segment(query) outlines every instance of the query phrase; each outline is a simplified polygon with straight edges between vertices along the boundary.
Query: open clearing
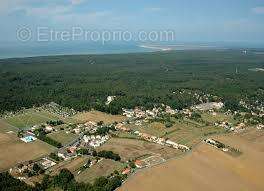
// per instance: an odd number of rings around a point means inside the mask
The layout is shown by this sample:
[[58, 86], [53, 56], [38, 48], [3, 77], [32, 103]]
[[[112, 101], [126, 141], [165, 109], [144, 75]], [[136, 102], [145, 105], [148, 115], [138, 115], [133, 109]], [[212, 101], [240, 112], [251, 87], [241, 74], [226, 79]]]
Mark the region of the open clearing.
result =
[[78, 182], [87, 182], [91, 183], [97, 178], [101, 176], [107, 176], [114, 172], [115, 170], [119, 171], [123, 169], [124, 167], [122, 163], [116, 161], [105, 159], [101, 159], [103, 160], [92, 166], [92, 167], [87, 169], [75, 177]]
[[33, 126], [33, 125], [37, 125], [42, 123], [46, 123], [47, 121], [54, 120], [59, 120], [60, 118], [56, 115], [43, 111], [37, 112], [32, 109], [29, 109], [24, 112], [25, 113], [19, 114], [18, 114], [12, 117], [9, 117], [6, 119], [3, 120], [5, 121], [11, 125], [16, 127], [19, 128], [25, 128]]
[[200, 142], [204, 137], [215, 134], [220, 134], [225, 133], [225, 129], [221, 127], [207, 126], [191, 120], [187, 121], [185, 120], [181, 121], [175, 120], [175, 122], [172, 127], [168, 128], [165, 127], [164, 124], [156, 122], [144, 124], [141, 125], [143, 126], [137, 126], [133, 124], [126, 125], [126, 128], [127, 127], [135, 131], [137, 130], [143, 133], [146, 133], [155, 136], [160, 137], [167, 138], [180, 144], [183, 144], [187, 146], [191, 147]]
[[202, 143], [197, 147], [191, 153], [176, 159], [171, 160], [164, 164], [147, 169], [144, 169], [128, 179], [128, 181], [118, 190], [141, 191], [155, 191], [166, 190], [171, 191], [178, 190], [189, 191], [198, 190], [205, 191], [209, 190], [220, 191], [224, 190], [227, 191], [260, 191], [264, 190], [263, 174], [264, 166], [263, 162], [264, 158], [264, 131], [251, 130], [240, 135], [215, 136], [216, 139], [224, 143], [241, 150], [243, 154], [239, 157], [233, 157], [221, 151], [203, 143]]
[[92, 111], [88, 112], [80, 113], [72, 117], [74, 119], [78, 120], [80, 122], [94, 121], [95, 122], [103, 121], [105, 124], [109, 124], [114, 122], [118, 122], [122, 121], [126, 119], [126, 117], [119, 115], [112, 115], [97, 111]]
[[0, 133], [6, 133], [10, 131], [16, 132], [19, 130], [17, 128], [12, 126], [3, 120], [0, 119]]
[[210, 113], [202, 113], [202, 119], [210, 123], [213, 123], [221, 121], [226, 121], [230, 123], [234, 124], [236, 123], [236, 119], [235, 121], [232, 115], [226, 115], [223, 113], [219, 113], [221, 112], [217, 113], [215, 114], [217, 115], [214, 115]]
[[156, 144], [134, 139], [116, 138], [112, 138], [105, 144], [99, 148], [97, 149], [100, 150], [110, 150], [120, 155], [122, 160], [126, 161], [130, 159], [134, 159], [138, 158], [147, 157], [155, 155], [159, 155], [163, 158], [167, 159], [173, 157], [177, 155], [182, 152], [175, 149], [167, 147], [168, 146], [163, 146]]
[[0, 171], [5, 170], [21, 162], [36, 159], [53, 151], [55, 148], [41, 141], [37, 140], [31, 143], [25, 143], [21, 141], [21, 140], [17, 138], [16, 134], [14, 134], [0, 133]]
[[143, 133], [146, 133], [154, 136], [161, 137], [165, 135], [165, 134], [175, 130], [176, 128], [173, 127], [169, 128], [165, 128], [165, 125], [161, 123], [157, 122], [152, 122], [154, 123], [144, 123], [140, 126], [137, 126], [133, 124], [127, 124], [126, 127], [134, 131], [138, 130], [139, 131]]
[[202, 141], [204, 137], [215, 134], [220, 134], [225, 133], [225, 129], [221, 127], [205, 126], [202, 127], [196, 126], [193, 124], [189, 122], [179, 122], [177, 120], [173, 126], [174, 130], [168, 133], [163, 137], [165, 138], [169, 138], [169, 139], [178, 143], [181, 144], [191, 147], [192, 147]]
[[65, 144], [69, 143], [78, 137], [78, 135], [71, 133], [72, 132], [67, 133], [64, 131], [59, 131], [57, 132], [53, 132], [48, 134], [47, 136], [59, 142], [63, 145], [67, 145]]

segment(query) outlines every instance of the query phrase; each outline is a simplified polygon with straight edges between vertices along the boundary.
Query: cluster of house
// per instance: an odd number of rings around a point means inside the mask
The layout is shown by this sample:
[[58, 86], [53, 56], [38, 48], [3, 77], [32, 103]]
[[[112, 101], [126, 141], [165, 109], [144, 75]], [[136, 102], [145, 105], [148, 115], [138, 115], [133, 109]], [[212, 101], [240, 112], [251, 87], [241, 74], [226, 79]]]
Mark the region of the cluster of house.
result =
[[212, 139], [208, 138], [210, 139], [205, 139], [204, 142], [216, 148], [221, 149], [225, 152], [227, 152], [229, 150], [228, 147], [227, 147], [222, 143], [216, 140]]
[[184, 151], [186, 151], [190, 150], [190, 148], [184, 145], [179, 144], [169, 140], [167, 140], [163, 138], [158, 137], [137, 131], [134, 131], [129, 128], [125, 127], [125, 122], [121, 122], [123, 123], [118, 123], [115, 127], [116, 130], [121, 131], [130, 132], [137, 136], [138, 137], [147, 141], [162, 145], [170, 146], [170, 147]]
[[44, 128], [43, 129], [46, 133], [50, 133], [54, 131], [58, 131], [58, 130], [51, 126], [47, 124], [43, 124], [41, 125], [35, 125], [31, 127], [31, 131], [33, 131], [40, 128]]
[[9, 169], [10, 174], [14, 175], [17, 178], [22, 180], [26, 179], [27, 176], [29, 176], [29, 172], [32, 172], [36, 170], [35, 168], [34, 170], [34, 165], [37, 165], [38, 167], [38, 169], [42, 169], [43, 171], [48, 169], [52, 167], [57, 164], [55, 162], [46, 157], [45, 157], [35, 161], [27, 161], [19, 164], [14, 167]]
[[85, 135], [83, 137], [83, 141], [89, 146], [93, 147], [94, 148], [98, 147], [105, 143], [110, 138], [109, 135], [102, 136], [100, 135], [93, 135], [89, 136]]
[[77, 111], [73, 110], [75, 109], [60, 106], [60, 105], [54, 102], [51, 102], [51, 103], [44, 105], [38, 108], [35, 109], [39, 111], [43, 110], [46, 111], [47, 111], [54, 114], [59, 115], [63, 117], [69, 117], [74, 115], [77, 114]]
[[263, 124], [259, 124], [258, 126], [257, 124], [257, 129], [260, 130], [264, 129], [264, 125]]
[[[255, 103], [253, 104], [246, 103], [244, 100], [240, 100], [239, 104], [243, 107], [248, 109], [249, 110], [254, 111], [258, 111], [263, 114], [260, 115], [263, 115], [264, 111], [264, 102], [259, 100], [260, 101], [255, 101]], [[252, 115], [257, 115], [256, 113], [252, 112]]]
[[240, 123], [235, 126], [234, 126], [230, 123], [226, 121], [222, 121], [224, 122], [217, 122], [213, 124], [216, 126], [221, 127], [226, 129], [230, 131], [239, 132], [243, 131], [246, 127], [245, 123]]
[[163, 114], [165, 113], [170, 114], [172, 115], [177, 113], [178, 111], [173, 109], [169, 106], [162, 104], [162, 108], [160, 107], [155, 107], [151, 110], [144, 110], [138, 107], [137, 107], [134, 109], [122, 109], [123, 111], [123, 115], [129, 118], [140, 119], [149, 119], [157, 117], [159, 114]]
[[72, 132], [76, 134], [80, 134], [82, 132], [88, 132], [92, 134], [95, 133], [100, 126], [98, 126], [96, 122], [93, 121], [89, 121], [83, 124], [78, 124], [73, 130], [72, 128]]
[[161, 138], [154, 136], [144, 133], [138, 132], [140, 131], [135, 131], [134, 134], [143, 139], [147, 141], [162, 145], [165, 145], [173, 148], [178, 149], [182, 151], [186, 151], [190, 150], [190, 148], [184, 145], [179, 144], [169, 140], [165, 140], [164, 138]]
[[109, 135], [84, 135], [82, 136], [70, 145], [67, 147], [62, 148], [58, 151], [57, 156], [65, 160], [67, 160], [73, 157], [76, 157], [77, 155], [77, 150], [81, 148], [85, 148], [89, 150], [92, 148], [100, 147], [103, 144], [110, 138]]
[[[134, 163], [136, 167], [136, 168], [140, 169], [148, 166], [147, 165], [147, 164], [140, 160], [135, 160]], [[132, 171], [133, 173], [133, 169], [129, 167], [128, 167], [124, 169], [123, 169], [121, 173], [121, 174], [125, 175], [129, 175]]]

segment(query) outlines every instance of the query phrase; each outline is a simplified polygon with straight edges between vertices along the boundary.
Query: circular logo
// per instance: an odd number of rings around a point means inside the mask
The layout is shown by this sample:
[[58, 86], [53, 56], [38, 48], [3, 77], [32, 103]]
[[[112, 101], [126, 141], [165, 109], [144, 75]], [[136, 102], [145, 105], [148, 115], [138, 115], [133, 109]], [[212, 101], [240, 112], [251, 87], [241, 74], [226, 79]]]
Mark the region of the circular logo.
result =
[[21, 41], [25, 42], [30, 40], [32, 36], [32, 32], [29, 28], [23, 27], [17, 30], [17, 39]]

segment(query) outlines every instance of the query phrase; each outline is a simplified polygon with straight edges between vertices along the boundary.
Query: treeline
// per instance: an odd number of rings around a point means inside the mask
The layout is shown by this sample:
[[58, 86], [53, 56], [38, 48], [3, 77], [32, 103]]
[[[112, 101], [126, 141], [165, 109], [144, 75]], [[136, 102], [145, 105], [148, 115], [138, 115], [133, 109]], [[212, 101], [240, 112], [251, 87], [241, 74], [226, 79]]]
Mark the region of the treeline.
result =
[[75, 180], [74, 176], [70, 171], [66, 169], [62, 169], [58, 175], [54, 176], [44, 175], [44, 177], [41, 183], [36, 183], [35, 187], [28, 186], [28, 185], [21, 181], [16, 179], [7, 173], [0, 173], [0, 191], [42, 191], [56, 189], [60, 188], [61, 189], [65, 191], [114, 191], [114, 190], [122, 185], [122, 181], [125, 177], [116, 173], [109, 177], [100, 177], [96, 179], [95, 180], [93, 184], [85, 183], [79, 183]]
[[103, 150], [104, 151], [99, 151], [97, 154], [98, 157], [102, 157], [107, 159], [111, 159], [116, 161], [120, 161], [121, 159], [121, 157], [117, 154], [111, 151], [107, 151]]
[[0, 191], [29, 191], [33, 191], [34, 189], [29, 186], [25, 183], [17, 179], [16, 179], [9, 174], [10, 173], [5, 172], [4, 173], [0, 173]]
[[39, 139], [55, 147], [60, 148], [62, 147], [62, 144], [59, 142], [47, 136], [46, 132], [42, 129], [36, 129], [34, 132], [34, 133], [38, 139]]
[[62, 147], [62, 144], [59, 142], [45, 135], [39, 135], [41, 136], [37, 136], [37, 138], [55, 147], [60, 148]]
[[45, 122], [49, 125], [54, 126], [52, 127], [58, 126], [63, 124], [65, 123], [61, 120], [53, 120]]

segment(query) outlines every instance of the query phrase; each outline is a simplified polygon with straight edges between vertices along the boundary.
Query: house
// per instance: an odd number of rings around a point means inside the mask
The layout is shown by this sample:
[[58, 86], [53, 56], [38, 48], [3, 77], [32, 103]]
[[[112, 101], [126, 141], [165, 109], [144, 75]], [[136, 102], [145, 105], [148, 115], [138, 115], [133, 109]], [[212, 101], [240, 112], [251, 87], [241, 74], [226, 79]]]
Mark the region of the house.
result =
[[164, 142], [168, 145], [173, 147], [174, 148], [178, 149], [179, 146], [180, 145], [172, 141], [168, 140], [167, 140]]
[[144, 166], [142, 161], [140, 160], [136, 160], [134, 163], [137, 168], [143, 168]]
[[77, 148], [75, 147], [71, 147], [67, 149], [68, 153], [75, 153], [75, 152]]
[[84, 142], [87, 143], [91, 140], [91, 137], [86, 135], [84, 135], [83, 138]]
[[108, 96], [107, 99], [106, 103], [104, 104], [108, 105], [113, 101], [115, 101], [113, 100], [117, 97], [115, 96]]
[[133, 117], [134, 115], [134, 111], [131, 109], [124, 109], [123, 107], [122, 111], [123, 109], [123, 115], [129, 118]]
[[176, 114], [176, 111], [171, 108], [170, 106], [166, 106], [165, 112], [172, 115]]
[[59, 150], [57, 154], [59, 158], [60, 157], [63, 158], [65, 160], [67, 160], [74, 156], [76, 156], [76, 154], [74, 153], [69, 152], [66, 150], [63, 149]]
[[73, 130], [75, 134], [79, 134], [80, 132], [80, 128], [77, 128], [73, 129]]
[[45, 132], [48, 133], [52, 132], [53, 131], [53, 127], [49, 126], [46, 126], [45, 128]]
[[43, 168], [45, 170], [57, 164], [51, 160], [50, 160], [47, 158], [43, 158], [40, 162], [40, 164]]
[[57, 157], [64, 158], [62, 159], [66, 160], [68, 153], [68, 152], [64, 150], [59, 150], [61, 151], [58, 151], [57, 155], [59, 156]]
[[263, 124], [259, 124], [257, 127], [258, 130], [260, 130], [264, 128], [264, 125]]
[[122, 175], [128, 175], [131, 171], [131, 169], [129, 168], [127, 168], [122, 171]]

